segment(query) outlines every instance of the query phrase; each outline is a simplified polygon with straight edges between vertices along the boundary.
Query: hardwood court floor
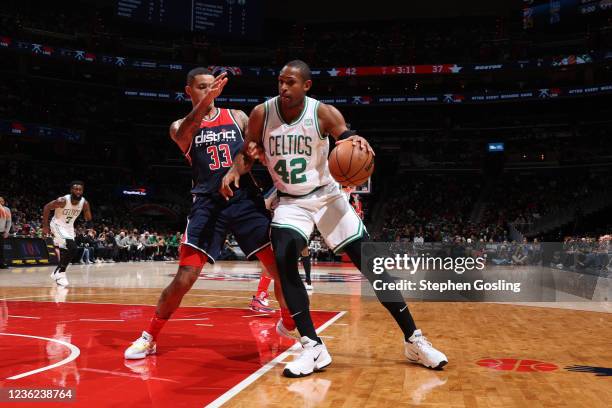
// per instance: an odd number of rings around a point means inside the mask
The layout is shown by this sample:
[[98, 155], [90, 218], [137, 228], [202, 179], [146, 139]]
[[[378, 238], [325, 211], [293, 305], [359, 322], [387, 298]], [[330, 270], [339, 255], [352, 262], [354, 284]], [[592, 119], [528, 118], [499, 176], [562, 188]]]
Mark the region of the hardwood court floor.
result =
[[[346, 312], [321, 333], [333, 357], [333, 363], [327, 370], [302, 379], [287, 379], [281, 376], [282, 364], [276, 365], [245, 387], [234, 388], [225, 406], [247, 407], [260, 406], [350, 407], [407, 406], [450, 407], [608, 407], [612, 398], [612, 317], [610, 313], [518, 305], [482, 303], [409, 303], [415, 319], [426, 336], [449, 357], [449, 364], [440, 372], [407, 363], [403, 357], [403, 343], [400, 332], [385, 310], [376, 301], [353, 294], [315, 294], [311, 298], [312, 309]], [[23, 300], [152, 305], [156, 303], [161, 287], [171, 279], [169, 275], [177, 266], [162, 267], [151, 263], [132, 266], [119, 264], [90, 271], [87, 286], [69, 288], [68, 293], [59, 293], [45, 278], [47, 271], [1, 273], [0, 294], [8, 303]], [[231, 287], [237, 282], [200, 282], [184, 299], [183, 306], [198, 306], [210, 308], [245, 308], [256, 282], [252, 279], [240, 282], [252, 290], [222, 289], [224, 285]], [[139, 269], [145, 276], [141, 278], [160, 287], [138, 287], [130, 269]], [[68, 271], [72, 281], [78, 283], [84, 281], [85, 268], [75, 267]], [[164, 358], [163, 350], [175, 347], [160, 336], [158, 363]], [[109, 395], [109, 400], [100, 402], [100, 406], [121, 406], [120, 396]], [[228, 264], [220, 268], [240, 270], [240, 276], [244, 276], [243, 266]], [[570, 366], [588, 366], [585, 372], [568, 371]], [[144, 327], [133, 327], [134, 339]], [[40, 308], [42, 312], [49, 303], [42, 302]], [[183, 389], [182, 393], [189, 394], [195, 390]], [[215, 290], [201, 289], [213, 285]], [[123, 352], [117, 345], [115, 352]]]

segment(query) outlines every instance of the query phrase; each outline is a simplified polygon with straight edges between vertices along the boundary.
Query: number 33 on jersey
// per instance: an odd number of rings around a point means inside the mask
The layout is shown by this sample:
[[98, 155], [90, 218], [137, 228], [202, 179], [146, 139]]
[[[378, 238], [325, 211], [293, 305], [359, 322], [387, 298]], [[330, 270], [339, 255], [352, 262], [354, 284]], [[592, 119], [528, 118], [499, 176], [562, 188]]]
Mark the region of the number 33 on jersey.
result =
[[232, 165], [233, 158], [242, 148], [244, 139], [240, 128], [229, 109], [217, 108], [214, 116], [208, 120], [202, 120], [201, 124], [193, 138], [190, 146], [185, 155], [192, 168], [192, 177], [193, 187], [191, 191], [194, 194], [205, 194], [216, 193], [223, 177]]

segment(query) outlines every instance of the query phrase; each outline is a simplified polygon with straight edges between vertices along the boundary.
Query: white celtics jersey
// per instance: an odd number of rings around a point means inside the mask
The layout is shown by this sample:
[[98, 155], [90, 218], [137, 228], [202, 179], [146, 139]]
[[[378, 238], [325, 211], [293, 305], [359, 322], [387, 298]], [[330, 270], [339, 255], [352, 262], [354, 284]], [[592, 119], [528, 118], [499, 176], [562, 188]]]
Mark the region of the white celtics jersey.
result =
[[85, 200], [82, 196], [78, 204], [74, 205], [72, 203], [70, 193], [62, 198], [64, 198], [66, 203], [64, 207], [56, 208], [54, 214], [52, 221], [62, 227], [66, 227], [73, 228], [74, 221], [75, 221], [82, 211], [85, 201]]
[[289, 124], [284, 121], [280, 113], [280, 99], [276, 97], [265, 102], [265, 116], [263, 142], [268, 168], [275, 186], [280, 193], [295, 196], [303, 196], [322, 186], [333, 182], [328, 167], [329, 141], [320, 133], [317, 112], [320, 102], [310, 97], [305, 97], [304, 108], [300, 115], [293, 123]]

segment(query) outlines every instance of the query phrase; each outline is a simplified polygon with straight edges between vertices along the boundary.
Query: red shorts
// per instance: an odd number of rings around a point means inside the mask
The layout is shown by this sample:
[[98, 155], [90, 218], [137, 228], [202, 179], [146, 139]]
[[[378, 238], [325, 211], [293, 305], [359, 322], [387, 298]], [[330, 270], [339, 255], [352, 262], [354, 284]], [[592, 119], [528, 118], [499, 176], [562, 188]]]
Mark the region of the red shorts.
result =
[[181, 244], [179, 248], [179, 266], [191, 266], [200, 268], [204, 266], [207, 261], [207, 256], [203, 252], [196, 249], [189, 245]]

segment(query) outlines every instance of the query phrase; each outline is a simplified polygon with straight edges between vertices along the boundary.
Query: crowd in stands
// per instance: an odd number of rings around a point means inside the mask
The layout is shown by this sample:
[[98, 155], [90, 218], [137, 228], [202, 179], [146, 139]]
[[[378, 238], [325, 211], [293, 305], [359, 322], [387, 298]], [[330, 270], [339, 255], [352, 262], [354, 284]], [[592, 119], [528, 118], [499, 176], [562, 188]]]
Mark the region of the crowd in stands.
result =
[[458, 236], [442, 242], [423, 242], [419, 236], [415, 237], [413, 241], [406, 240], [392, 243], [395, 252], [400, 251], [417, 255], [425, 254], [456, 258], [457, 257], [484, 258], [486, 264], [493, 266], [544, 266], [563, 270], [607, 276], [612, 275], [612, 235], [603, 235], [598, 237], [588, 236], [567, 236], [562, 243], [543, 243], [537, 238], [530, 240], [526, 238], [519, 242], [512, 240], [496, 241], [492, 238], [488, 240], [468, 238]]
[[579, 204], [585, 200], [592, 199], [594, 195], [605, 190], [612, 180], [612, 176], [607, 169], [599, 172], [577, 171], [568, 172], [561, 177], [558, 171], [548, 174], [537, 174], [526, 172], [511, 174], [506, 173], [497, 179], [488, 193], [486, 199], [487, 205], [482, 220], [486, 223], [513, 223], [519, 230], [528, 231], [531, 225], [537, 222], [547, 215], [556, 214], [568, 210], [572, 204]]
[[[540, 260], [538, 254], [539, 241], [519, 243], [521, 231], [528, 232], [531, 224], [549, 215], [554, 216], [568, 210], [569, 206], [588, 202], [604, 191], [612, 180], [612, 174], [607, 170], [597, 172], [576, 169], [562, 174], [559, 170], [547, 173], [528, 171], [508, 173], [486, 179], [480, 174], [466, 174], [462, 176], [402, 174], [392, 182], [393, 195], [384, 206], [382, 230], [374, 239], [389, 242], [436, 242], [461, 246], [468, 252], [488, 254], [488, 258], [492, 263], [500, 265], [531, 264]], [[566, 249], [554, 265], [607, 268], [609, 257], [601, 256], [609, 250], [612, 255], [609, 236], [605, 235], [600, 238], [583, 235], [577, 239], [566, 239]], [[510, 229], [511, 223], [516, 228], [513, 235]], [[480, 201], [480, 214], [477, 208]]]
[[[516, 18], [494, 17], [404, 20], [335, 23], [332, 31], [326, 23], [297, 23], [293, 21], [270, 21], [263, 26], [274, 28], [264, 30], [256, 51], [248, 59], [256, 61], [258, 57], [269, 64], [271, 56], [276, 64], [281, 64], [288, 58], [301, 57], [319, 66], [329, 64], [333, 66], [388, 65], [414, 63], [493, 62], [513, 61], [542, 56], [543, 45], [533, 39], [534, 33], [524, 32], [517, 12]], [[56, 10], [39, 12], [35, 2], [22, 2], [8, 5], [0, 17], [4, 35], [41, 35], [45, 32], [59, 33], [64, 46], [78, 46], [94, 52], [115, 52], [119, 54], [179, 61], [205, 61], [214, 65], [242, 63], [244, 53], [235, 53], [235, 44], [201, 33], [181, 33], [160, 27], [155, 30], [145, 30], [142, 25], [118, 18], [113, 4], [92, 6], [73, 1], [57, 5]], [[571, 42], [570, 53], [578, 54], [611, 47], [612, 43], [608, 31], [590, 28], [590, 32], [579, 41]]]
[[[410, 22], [363, 22], [358, 25], [349, 23], [339, 24], [336, 30], [329, 30], [325, 24], [295, 24], [290, 31], [290, 35], [280, 38], [277, 53], [280, 62], [291, 53], [297, 52], [307, 59], [316, 61], [321, 66], [344, 66], [350, 61], [348, 66], [359, 65], [391, 65], [417, 61], [422, 63], [480, 61], [495, 61], [517, 59], [525, 53], [524, 48], [511, 46], [504, 33], [496, 30], [494, 18], [477, 21], [463, 22], [447, 24], [432, 21]], [[459, 44], [470, 44], [470, 47], [459, 46]]]
[[178, 248], [183, 235], [179, 232], [172, 234], [161, 234], [145, 231], [141, 233], [139, 229], [129, 230], [121, 229], [116, 232], [105, 226], [98, 234], [95, 229], [78, 228], [75, 241], [79, 249], [75, 261], [82, 264], [144, 261], [163, 261], [174, 260], [178, 258]]
[[555, 251], [552, 261], [550, 265], [559, 269], [565, 269], [577, 271], [584, 271], [603, 272], [605, 273], [612, 272], [612, 235], [607, 234], [599, 237], [585, 236], [580, 237], [574, 236], [566, 237], [563, 243], [563, 249], [559, 251]]
[[470, 222], [470, 212], [479, 195], [482, 184], [481, 178], [471, 176], [427, 175], [429, 176], [403, 174], [395, 179], [391, 187], [393, 192], [391, 197], [386, 204], [383, 217], [384, 223], [379, 239], [385, 241], [394, 241], [422, 239], [426, 242], [451, 242], [457, 237], [469, 238], [474, 240], [481, 239], [487, 241], [492, 238], [497, 242], [508, 238], [508, 232], [500, 225], [483, 225]]

